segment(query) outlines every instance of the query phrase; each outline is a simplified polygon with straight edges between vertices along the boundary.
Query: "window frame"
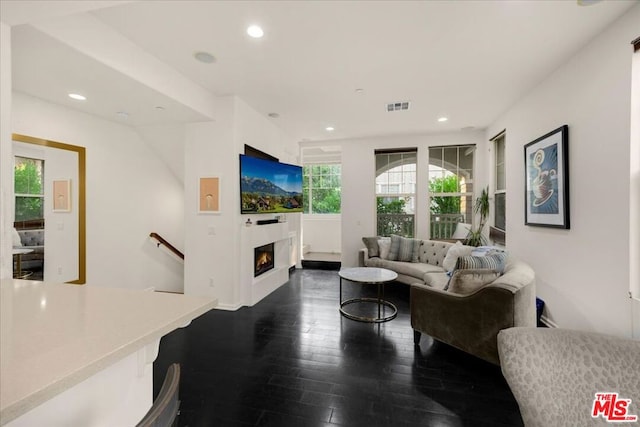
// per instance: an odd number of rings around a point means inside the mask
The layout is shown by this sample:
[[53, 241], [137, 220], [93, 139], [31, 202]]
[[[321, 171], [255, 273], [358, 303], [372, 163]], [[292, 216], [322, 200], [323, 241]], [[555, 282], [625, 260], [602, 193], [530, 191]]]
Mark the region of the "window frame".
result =
[[[502, 232], [506, 232], [506, 197], [507, 193], [506, 184], [506, 132], [504, 130], [489, 140], [493, 143], [494, 154], [493, 158], [494, 162], [494, 178], [493, 182], [494, 188], [493, 194], [494, 198], [493, 227]], [[497, 199], [499, 195], [504, 195], [504, 200], [502, 216], [504, 219], [504, 227], [499, 227], [497, 223], [498, 211]], [[502, 169], [502, 189], [498, 181], [500, 166]], [[499, 144], [502, 145], [502, 162], [500, 162], [498, 156], [500, 152], [499, 148]]]
[[[14, 155], [13, 179], [14, 195], [14, 221], [19, 222], [38, 220], [44, 220], [45, 210], [45, 160], [41, 158], [22, 156], [24, 155]], [[40, 180], [40, 187], [41, 191], [39, 194], [33, 193], [19, 193], [15, 191], [15, 185], [16, 167], [18, 163], [17, 159], [22, 159], [32, 161], [36, 163], [40, 163], [40, 172], [39, 176]], [[17, 213], [18, 203], [18, 199], [41, 199], [41, 204], [42, 214], [40, 218], [18, 219]]]
[[[429, 147], [428, 157], [427, 182], [427, 205], [429, 221], [429, 229], [432, 229], [431, 219], [432, 219], [431, 205], [433, 197], [449, 197], [466, 198], [467, 205], [464, 211], [459, 213], [464, 215], [466, 221], [474, 226], [476, 225], [475, 216], [473, 213], [473, 206], [475, 194], [476, 156], [475, 151], [477, 148], [477, 144], [463, 144], [459, 145], [441, 145]], [[444, 167], [445, 152], [444, 150], [453, 148], [457, 149], [456, 164], [456, 171], [454, 175], [460, 177], [460, 171], [468, 170], [470, 169], [461, 168], [460, 153], [468, 150], [472, 150], [473, 157], [471, 161], [470, 179], [465, 181], [465, 185], [471, 186], [471, 191], [443, 192], [431, 192], [431, 170], [433, 166], [453, 172]], [[437, 149], [442, 150], [441, 159], [443, 164], [439, 165], [432, 163], [431, 151]], [[457, 185], [461, 185], [459, 180]]]
[[[380, 228], [380, 215], [399, 215], [402, 217], [391, 220], [388, 219], [391, 228], [396, 230], [395, 232], [406, 237], [415, 237], [418, 229], [417, 221], [418, 185], [418, 147], [408, 147], [395, 149], [378, 149], [374, 151], [375, 166], [374, 189], [376, 233], [384, 235]], [[378, 211], [378, 199], [405, 200], [405, 212], [396, 214], [383, 213]], [[389, 156], [384, 164], [387, 168], [379, 167], [379, 156]], [[397, 186], [398, 192], [390, 192], [392, 186]], [[384, 174], [386, 181], [378, 183], [378, 181]], [[404, 227], [407, 222], [411, 222], [411, 227]], [[411, 215], [411, 221], [404, 221]], [[390, 157], [398, 157], [393, 162]], [[385, 170], [378, 175], [378, 170]], [[391, 179], [397, 176], [401, 179]], [[413, 168], [407, 168], [410, 164]]]
[[[302, 213], [307, 217], [311, 217], [317, 215], [324, 218], [337, 217], [341, 215], [341, 204], [338, 212], [313, 212], [313, 176], [326, 176], [324, 175], [314, 175], [312, 172], [314, 166], [329, 166], [333, 167], [337, 166], [339, 169], [337, 173], [330, 174], [329, 176], [337, 177], [339, 181], [339, 187], [321, 187], [316, 189], [328, 189], [335, 188], [339, 189], [340, 195], [340, 202], [343, 200], [341, 199], [342, 193], [342, 166], [341, 162], [337, 162], [305, 162], [303, 165], [303, 178], [308, 176], [308, 184], [306, 188], [306, 197]], [[305, 188], [303, 184], [303, 195], [305, 192]]]

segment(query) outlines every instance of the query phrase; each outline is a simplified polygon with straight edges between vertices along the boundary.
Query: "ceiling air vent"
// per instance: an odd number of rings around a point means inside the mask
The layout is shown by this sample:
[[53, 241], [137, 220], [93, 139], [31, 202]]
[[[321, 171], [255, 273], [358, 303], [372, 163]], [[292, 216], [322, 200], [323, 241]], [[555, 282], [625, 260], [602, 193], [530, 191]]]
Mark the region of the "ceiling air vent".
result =
[[404, 110], [408, 110], [409, 108], [409, 101], [404, 101], [400, 102], [388, 103], [386, 106], [387, 112], [397, 111]]

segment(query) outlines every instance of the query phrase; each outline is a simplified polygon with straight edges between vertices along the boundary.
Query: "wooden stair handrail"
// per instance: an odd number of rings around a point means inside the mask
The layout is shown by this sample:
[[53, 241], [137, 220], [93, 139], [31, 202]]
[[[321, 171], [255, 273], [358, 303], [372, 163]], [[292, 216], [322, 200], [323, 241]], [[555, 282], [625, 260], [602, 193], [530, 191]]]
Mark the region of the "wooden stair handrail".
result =
[[154, 232], [151, 232], [149, 236], [152, 238], [156, 239], [158, 241], [157, 246], [158, 248], [161, 244], [167, 247], [170, 251], [183, 260], [184, 260], [184, 254], [179, 250], [172, 245], [160, 235]]

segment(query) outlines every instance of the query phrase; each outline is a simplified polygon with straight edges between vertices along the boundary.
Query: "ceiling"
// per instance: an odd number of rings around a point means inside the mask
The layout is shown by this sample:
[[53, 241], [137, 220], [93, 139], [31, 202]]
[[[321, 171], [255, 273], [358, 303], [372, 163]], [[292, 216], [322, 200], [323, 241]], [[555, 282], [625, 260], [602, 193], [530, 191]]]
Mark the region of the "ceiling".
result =
[[[583, 7], [575, 1], [144, 1], [121, 2], [105, 1], [0, 1], [0, 20], [12, 26], [13, 89], [112, 120], [137, 126], [200, 121], [216, 117], [178, 93], [161, 89], [176, 81], [214, 96], [237, 95], [261, 114], [277, 113], [279, 118], [268, 118], [297, 141], [363, 137], [374, 135], [416, 133], [436, 133], [486, 127], [605, 28], [638, 1], [606, 1]], [[132, 52], [121, 67], [107, 55], [94, 55], [83, 38], [98, 44], [101, 40], [116, 40]], [[92, 22], [90, 33], [66, 34], [63, 30], [47, 31], [58, 20], [76, 16]], [[244, 30], [254, 22], [262, 26], [266, 35], [260, 39], [249, 38]], [[196, 61], [192, 55], [198, 51], [210, 52], [217, 60], [210, 65]], [[410, 101], [409, 110], [386, 112], [387, 102]], [[69, 91], [83, 92], [89, 99], [82, 103], [65, 98]], [[436, 121], [441, 116], [449, 117], [447, 122]]]

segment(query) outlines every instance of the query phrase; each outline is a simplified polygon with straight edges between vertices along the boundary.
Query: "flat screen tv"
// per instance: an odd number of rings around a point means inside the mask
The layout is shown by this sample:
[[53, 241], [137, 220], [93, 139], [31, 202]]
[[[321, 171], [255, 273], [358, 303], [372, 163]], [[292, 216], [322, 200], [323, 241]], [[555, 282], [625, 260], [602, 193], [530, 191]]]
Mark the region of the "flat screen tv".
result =
[[253, 157], [240, 154], [240, 176], [241, 214], [254, 214], [302, 212], [303, 206], [302, 183], [302, 167]]

